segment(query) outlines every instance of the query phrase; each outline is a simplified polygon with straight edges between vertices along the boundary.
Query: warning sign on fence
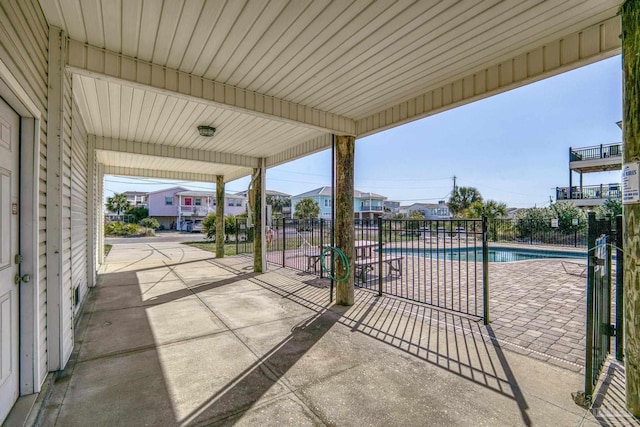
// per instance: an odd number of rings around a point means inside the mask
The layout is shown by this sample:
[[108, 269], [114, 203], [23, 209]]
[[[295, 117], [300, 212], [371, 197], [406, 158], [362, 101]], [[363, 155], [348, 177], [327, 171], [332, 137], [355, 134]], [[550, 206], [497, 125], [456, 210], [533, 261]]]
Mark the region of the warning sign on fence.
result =
[[640, 164], [636, 162], [624, 164], [622, 175], [623, 197], [623, 204], [631, 204], [640, 202], [640, 175], [639, 177]]

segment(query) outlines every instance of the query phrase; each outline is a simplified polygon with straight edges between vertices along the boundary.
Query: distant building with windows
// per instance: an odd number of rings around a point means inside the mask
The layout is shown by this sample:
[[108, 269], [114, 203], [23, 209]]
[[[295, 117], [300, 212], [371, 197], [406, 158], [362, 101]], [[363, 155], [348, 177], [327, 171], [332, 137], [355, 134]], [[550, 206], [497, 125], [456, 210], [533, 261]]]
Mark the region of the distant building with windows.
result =
[[451, 213], [445, 201], [439, 201], [439, 203], [415, 203], [411, 205], [405, 206], [401, 206], [398, 212], [406, 215], [410, 215], [412, 211], [417, 211], [421, 212], [425, 219], [433, 220], [442, 219], [448, 219], [452, 217]]
[[[620, 182], [594, 185], [583, 185], [583, 174], [609, 171], [622, 169], [623, 143], [618, 143], [589, 147], [569, 149], [569, 166], [570, 174], [569, 187], [556, 187], [556, 201], [569, 201], [579, 207], [591, 207], [601, 205], [608, 199], [622, 199], [622, 187]], [[578, 173], [579, 179], [577, 183], [573, 181], [573, 173]]]
[[[583, 185], [583, 174], [621, 170], [623, 165], [623, 153], [624, 149], [622, 141], [609, 144], [602, 144], [595, 146], [577, 148], [569, 147], [569, 187], [556, 187], [556, 202], [569, 201], [579, 207], [591, 207], [603, 205], [606, 200], [614, 199], [622, 200], [622, 186], [620, 182], [592, 185]], [[578, 174], [578, 182], [574, 182], [574, 173]], [[622, 129], [622, 123], [618, 121], [617, 125]]]
[[[290, 194], [289, 194], [273, 190], [265, 190], [265, 196], [270, 196], [269, 198], [275, 199], [286, 200], [292, 199]], [[282, 206], [282, 215], [285, 219], [291, 217], [291, 206]], [[235, 193], [236, 195], [248, 198], [248, 190]], [[268, 222], [270, 222], [271, 211], [272, 210], [268, 210]]]
[[395, 201], [385, 200], [383, 206], [385, 211], [390, 214], [397, 214], [400, 208], [400, 203], [399, 201]]
[[148, 192], [129, 191], [125, 191], [124, 193], [131, 207], [148, 207]]
[[[387, 198], [381, 195], [369, 192], [365, 192], [354, 190], [354, 219], [365, 220], [371, 220], [383, 215], [384, 211], [384, 203]], [[295, 207], [302, 199], [309, 198], [317, 202], [320, 208], [320, 212], [318, 218], [331, 219], [331, 211], [332, 187], [325, 186], [297, 195], [291, 197], [292, 215], [295, 215]]]
[[[149, 193], [148, 201], [149, 205], [149, 216], [157, 219], [163, 228], [186, 231], [195, 223], [205, 218], [208, 214], [216, 212], [216, 196], [215, 192], [192, 191], [182, 187], [174, 187]], [[246, 198], [240, 195], [225, 194], [225, 215], [237, 215], [246, 213]]]

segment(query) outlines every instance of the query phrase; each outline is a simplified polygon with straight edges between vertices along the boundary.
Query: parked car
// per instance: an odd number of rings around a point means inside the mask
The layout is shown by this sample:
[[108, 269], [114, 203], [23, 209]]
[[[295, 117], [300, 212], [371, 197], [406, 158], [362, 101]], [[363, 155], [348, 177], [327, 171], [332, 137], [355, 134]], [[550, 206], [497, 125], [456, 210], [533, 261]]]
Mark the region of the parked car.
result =
[[203, 229], [202, 220], [191, 220], [186, 222], [186, 231], [189, 232], [203, 232]]

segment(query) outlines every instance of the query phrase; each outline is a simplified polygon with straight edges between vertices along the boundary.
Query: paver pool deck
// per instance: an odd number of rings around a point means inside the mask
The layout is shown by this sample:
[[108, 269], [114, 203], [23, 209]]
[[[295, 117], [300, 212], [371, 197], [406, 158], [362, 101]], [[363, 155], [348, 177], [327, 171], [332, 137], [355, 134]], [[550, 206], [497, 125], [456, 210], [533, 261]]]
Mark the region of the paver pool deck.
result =
[[[490, 315], [492, 328], [496, 335], [511, 345], [512, 350], [577, 371], [584, 367], [586, 296], [586, 279], [581, 273], [580, 263], [586, 263], [586, 259], [540, 259], [514, 262], [489, 263], [490, 291]], [[404, 272], [402, 276], [391, 279], [383, 278], [384, 288], [394, 295], [429, 294], [430, 260], [422, 257], [403, 254], [402, 267]], [[477, 314], [482, 315], [482, 265], [478, 262], [475, 267], [475, 275], [469, 274], [470, 288], [477, 284], [477, 299], [470, 304], [478, 303]], [[308, 266], [303, 250], [291, 249], [284, 254], [286, 265], [303, 270]], [[282, 252], [268, 252], [269, 259], [274, 265], [282, 265]], [[440, 270], [448, 273], [458, 268], [457, 263], [440, 261]], [[378, 289], [376, 270], [368, 274], [368, 288]], [[449, 294], [450, 284], [440, 287], [440, 293]], [[458, 292], [454, 283], [452, 291], [456, 293], [453, 300], [457, 299]], [[435, 281], [443, 282], [444, 274]], [[468, 278], [462, 277], [463, 287]], [[474, 269], [463, 263], [463, 268]], [[428, 297], [421, 301], [430, 302]], [[550, 250], [555, 248], [543, 247]]]
[[76, 347], [67, 368], [56, 379], [50, 395], [36, 422], [40, 425], [163, 425], [385, 425], [551, 425], [555, 426], [600, 425], [600, 421], [573, 402], [569, 393], [582, 388], [582, 375], [560, 359], [555, 365], [512, 350], [520, 350], [500, 338], [498, 326], [483, 326], [481, 321], [358, 289], [354, 307], [331, 305], [325, 281], [282, 267], [260, 275], [253, 274], [251, 258], [240, 256], [214, 260], [211, 253], [177, 243], [114, 244], [100, 275], [98, 285], [91, 293], [75, 333]]

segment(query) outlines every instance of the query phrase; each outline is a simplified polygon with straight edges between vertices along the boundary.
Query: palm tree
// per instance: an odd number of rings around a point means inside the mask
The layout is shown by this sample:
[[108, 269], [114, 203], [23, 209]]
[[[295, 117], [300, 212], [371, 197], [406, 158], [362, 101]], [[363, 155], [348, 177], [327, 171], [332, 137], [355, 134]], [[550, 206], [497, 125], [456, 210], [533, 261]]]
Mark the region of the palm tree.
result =
[[482, 202], [483, 199], [479, 191], [473, 187], [458, 187], [453, 192], [447, 204], [453, 216], [459, 216], [475, 202]]
[[294, 216], [298, 219], [310, 219], [317, 218], [320, 212], [320, 208], [317, 202], [310, 198], [304, 198], [295, 205], [295, 212]]
[[107, 197], [106, 207], [108, 211], [121, 215], [124, 212], [129, 208], [130, 204], [125, 194], [123, 193], [114, 193], [113, 197]]
[[492, 200], [485, 201], [487, 202], [477, 201], [472, 203], [465, 213], [466, 218], [479, 218], [485, 215], [488, 219], [501, 218], [506, 217], [507, 213], [507, 207], [505, 203]]

